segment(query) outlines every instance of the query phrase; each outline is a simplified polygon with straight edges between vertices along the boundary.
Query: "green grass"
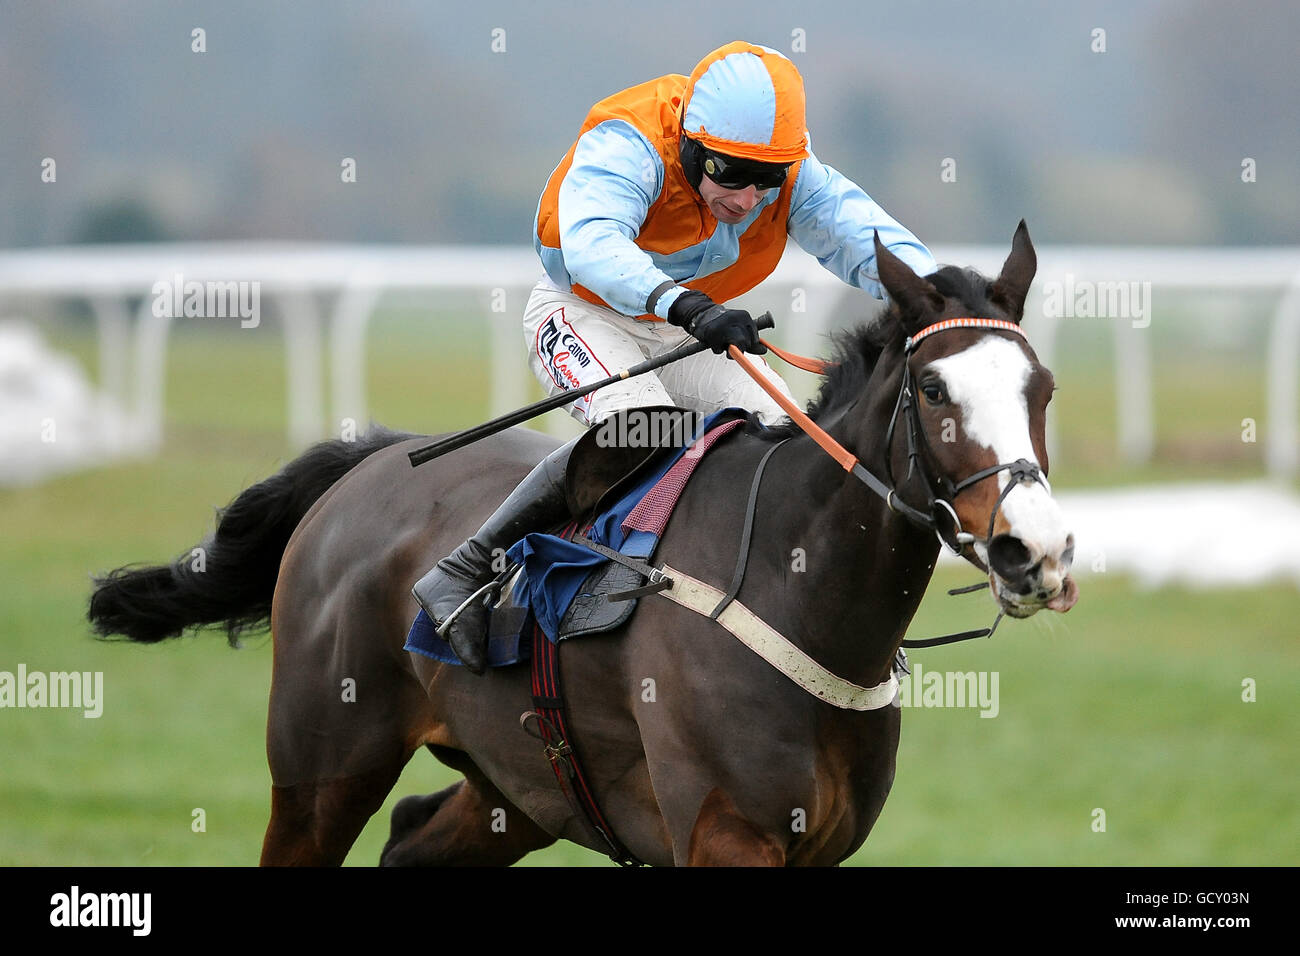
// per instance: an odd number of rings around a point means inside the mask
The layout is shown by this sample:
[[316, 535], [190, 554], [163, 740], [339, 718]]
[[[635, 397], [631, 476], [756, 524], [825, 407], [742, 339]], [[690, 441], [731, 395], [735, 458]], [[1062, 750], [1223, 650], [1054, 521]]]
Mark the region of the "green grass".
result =
[[[1080, 603], [1065, 616], [1003, 623], [993, 640], [917, 651], [911, 657], [925, 669], [999, 672], [999, 712], [992, 720], [974, 710], [909, 708], [905, 711], [896, 785], [873, 835], [855, 862], [884, 864], [1275, 865], [1300, 863], [1300, 809], [1295, 801], [1294, 741], [1300, 728], [1300, 705], [1294, 692], [1300, 669], [1294, 654], [1296, 591], [1285, 587], [1206, 592], [1171, 589], [1143, 593], [1122, 580], [1096, 575], [1083, 579]], [[987, 599], [944, 597], [936, 582], [911, 631], [927, 637], [988, 614]], [[1242, 701], [1244, 678], [1256, 680], [1257, 701]], [[1105, 833], [1092, 830], [1095, 808], [1105, 810]], [[955, 608], [959, 600], [971, 602], [965, 617]]]
[[[1296, 591], [1281, 586], [1219, 591], [1141, 590], [1111, 574], [1082, 578], [1082, 599], [1068, 615], [1004, 622], [994, 640], [915, 652], [926, 669], [999, 672], [1000, 714], [983, 720], [975, 710], [906, 710], [894, 790], [872, 837], [852, 862], [866, 864], [1294, 865], [1300, 838], [1294, 748], [1300, 726], [1295, 647]], [[285, 461], [283, 361], [275, 331], [258, 337], [224, 330], [177, 331], [169, 365], [166, 446], [160, 458], [62, 477], [39, 486], [0, 492], [0, 669], [103, 671], [105, 713], [98, 720], [59, 710], [0, 710], [0, 865], [235, 865], [255, 863], [270, 804], [263, 738], [270, 667], [269, 637], [255, 637], [238, 652], [213, 633], [154, 648], [92, 642], [84, 621], [90, 574], [130, 562], [166, 560], [188, 549], [211, 527], [212, 511]], [[392, 311], [376, 323], [368, 351], [371, 416], [388, 424], [437, 432], [478, 421], [488, 414], [484, 340], [463, 326]], [[1226, 477], [1261, 474], [1256, 445], [1188, 464], [1175, 454], [1138, 470], [1084, 454], [1114, 441], [1105, 365], [1079, 343], [1055, 369], [1062, 388], [1052, 409], [1067, 440], [1052, 471], [1058, 488], [1158, 477]], [[1216, 443], [1263, 391], [1249, 362], [1233, 360], [1218, 378], [1162, 367], [1156, 389], [1168, 435]], [[420, 753], [357, 843], [348, 863], [373, 865], [386, 838], [388, 812], [399, 797], [442, 788], [456, 776]], [[943, 572], [912, 629], [916, 637], [976, 626], [992, 616], [987, 596], [944, 597], [941, 589], [970, 577]], [[608, 864], [600, 855], [563, 843], [527, 858], [526, 864]], [[54, 340], [93, 366], [93, 344], [74, 324], [55, 328]], [[1241, 701], [1242, 679], [1258, 681], [1258, 701]], [[1092, 831], [1094, 808], [1105, 810], [1106, 832]], [[206, 815], [204, 833], [191, 829], [198, 808]], [[796, 390], [806, 394], [812, 381], [795, 372]], [[1201, 358], [1189, 353], [1180, 367], [1196, 369]]]

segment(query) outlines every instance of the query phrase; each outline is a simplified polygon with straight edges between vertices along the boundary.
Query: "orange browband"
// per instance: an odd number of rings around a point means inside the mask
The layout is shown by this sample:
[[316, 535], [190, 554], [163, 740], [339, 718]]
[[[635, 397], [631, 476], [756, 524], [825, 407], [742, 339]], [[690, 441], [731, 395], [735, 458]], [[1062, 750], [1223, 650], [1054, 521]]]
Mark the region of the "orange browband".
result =
[[955, 317], [938, 322], [924, 328], [914, 335], [907, 338], [905, 342], [905, 351], [910, 352], [923, 339], [934, 333], [953, 328], [969, 327], [974, 328], [996, 329], [1014, 332], [1025, 338], [1023, 330], [1016, 323], [1004, 320], [974, 317]]

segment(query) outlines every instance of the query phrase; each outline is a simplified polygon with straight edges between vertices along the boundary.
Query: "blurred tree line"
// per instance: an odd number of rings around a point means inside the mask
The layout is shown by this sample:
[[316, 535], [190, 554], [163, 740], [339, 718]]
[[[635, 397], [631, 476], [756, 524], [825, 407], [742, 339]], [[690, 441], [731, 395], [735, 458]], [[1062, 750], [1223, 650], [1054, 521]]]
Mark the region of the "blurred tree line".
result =
[[[1300, 75], [1295, 56], [1300, 8], [1293, 0], [1264, 0], [1240, 8], [1202, 0], [1135, 5], [1106, 0], [1075, 8], [1005, 2], [864, 5], [837, 0], [794, 11], [774, 0], [752, 0], [741, 35], [731, 11], [668, 0], [647, 8], [577, 0], [562, 9], [527, 2], [360, 5], [331, 0], [305, 6], [136, 0], [119, 4], [4, 4], [0, 13], [0, 246], [123, 241], [260, 239], [527, 244], [537, 196], [593, 101], [663, 72], [688, 72], [707, 50], [738, 36], [775, 46], [796, 60], [807, 81], [809, 123], [817, 156], [849, 175], [928, 242], [1005, 241], [1019, 218], [1028, 218], [1037, 241], [1214, 244], [1291, 243], [1300, 218]], [[41, 177], [46, 158], [57, 163], [53, 182]], [[344, 181], [347, 160], [355, 162], [355, 182]], [[940, 179], [948, 160], [956, 180]]]

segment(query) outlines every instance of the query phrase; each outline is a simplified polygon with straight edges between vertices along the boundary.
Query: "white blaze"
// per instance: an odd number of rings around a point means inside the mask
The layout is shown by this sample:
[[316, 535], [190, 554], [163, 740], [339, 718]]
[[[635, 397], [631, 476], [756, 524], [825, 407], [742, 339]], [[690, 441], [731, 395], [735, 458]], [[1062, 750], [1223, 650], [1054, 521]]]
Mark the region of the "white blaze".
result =
[[[941, 375], [950, 400], [960, 407], [966, 438], [990, 450], [998, 464], [1007, 464], [1022, 458], [1039, 465], [1031, 439], [1025, 391], [1032, 369], [1029, 359], [1017, 344], [1004, 338], [989, 336], [959, 353], [934, 361], [927, 367]], [[1027, 483], [1009, 493], [1000, 508], [1011, 528], [1011, 533], [1025, 544], [1035, 559], [1046, 556], [1057, 559], [1065, 549], [1068, 532], [1058, 505], [1044, 484]], [[995, 475], [999, 493], [1011, 478], [1006, 470]], [[976, 544], [982, 558], [988, 558], [984, 548]], [[981, 536], [988, 530], [984, 528], [970, 529]], [[954, 481], [967, 477], [959, 474]]]

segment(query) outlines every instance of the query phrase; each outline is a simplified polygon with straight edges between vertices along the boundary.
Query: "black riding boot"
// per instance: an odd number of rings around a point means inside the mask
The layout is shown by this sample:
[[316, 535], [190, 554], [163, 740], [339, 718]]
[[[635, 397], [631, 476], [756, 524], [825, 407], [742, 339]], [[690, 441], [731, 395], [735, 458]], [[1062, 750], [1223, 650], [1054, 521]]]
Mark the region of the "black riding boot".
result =
[[[478, 531], [416, 583], [411, 592], [437, 626], [496, 575], [491, 567], [495, 550], [508, 548], [528, 533], [548, 530], [549, 526], [560, 523], [569, 516], [565, 495], [565, 471], [570, 453], [577, 441], [577, 437], [558, 449], [537, 465], [487, 520]], [[483, 601], [474, 601], [457, 616], [445, 637], [463, 663], [475, 674], [482, 674], [487, 664], [487, 607]]]

